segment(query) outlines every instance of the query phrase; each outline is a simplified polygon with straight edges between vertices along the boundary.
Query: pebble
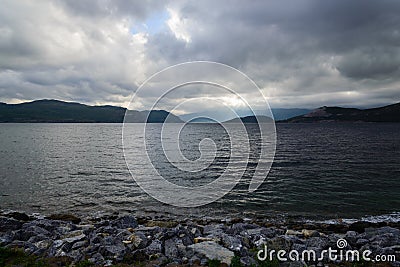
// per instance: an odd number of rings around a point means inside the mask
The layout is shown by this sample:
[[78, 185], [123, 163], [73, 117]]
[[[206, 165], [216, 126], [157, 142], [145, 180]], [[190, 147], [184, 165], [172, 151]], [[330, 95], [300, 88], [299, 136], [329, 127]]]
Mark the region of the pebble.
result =
[[[379, 225], [366, 222], [357, 222], [350, 224], [331, 225], [314, 223], [294, 223], [277, 225], [261, 223], [259, 225], [250, 219], [226, 219], [217, 221], [210, 218], [198, 222], [186, 221], [181, 222], [162, 221], [158, 218], [137, 219], [131, 215], [100, 217], [93, 219], [87, 218], [79, 218], [73, 215], [61, 214], [46, 217], [39, 214], [34, 216], [19, 212], [0, 212], [0, 243], [1, 247], [21, 248], [28, 253], [43, 257], [67, 257], [73, 264], [86, 259], [98, 266], [110, 266], [120, 263], [133, 265], [140, 261], [147, 261], [158, 266], [207, 265], [209, 261], [217, 259], [224, 265], [232, 264], [232, 258], [236, 255], [235, 262], [245, 266], [251, 266], [256, 264], [256, 252], [266, 244], [269, 249], [282, 249], [289, 251], [294, 249], [300, 252], [312, 248], [319, 252], [328, 247], [336, 248], [336, 243], [339, 238], [344, 238], [352, 249], [364, 250], [371, 249], [376, 253], [394, 253], [398, 256], [400, 252], [400, 235], [399, 224], [393, 224]], [[300, 266], [298, 262], [292, 262], [286, 266]], [[311, 263], [316, 266], [325, 266], [323, 262]], [[400, 266], [399, 258], [392, 266]]]

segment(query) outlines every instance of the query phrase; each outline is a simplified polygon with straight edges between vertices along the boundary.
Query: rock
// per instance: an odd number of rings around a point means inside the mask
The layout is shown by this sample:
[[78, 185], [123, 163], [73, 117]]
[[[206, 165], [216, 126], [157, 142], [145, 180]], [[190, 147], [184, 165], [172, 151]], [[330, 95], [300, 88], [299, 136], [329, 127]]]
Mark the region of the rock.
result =
[[192, 235], [186, 235], [181, 238], [181, 239], [184, 246], [186, 246], [190, 245], [194, 243], [194, 239]]
[[391, 234], [395, 235], [400, 236], [400, 230], [398, 229], [387, 226], [386, 227], [382, 227], [377, 229], [377, 233], [380, 234]]
[[240, 258], [240, 263], [245, 266], [257, 266], [257, 262], [256, 261], [253, 257], [247, 256], [243, 257]]
[[315, 230], [311, 230], [303, 229], [301, 233], [302, 233], [303, 236], [307, 238], [314, 237], [319, 237], [320, 235], [320, 233], [319, 232]]
[[52, 243], [52, 241], [50, 240], [43, 240], [39, 241], [33, 244], [38, 248], [41, 249], [48, 249]]
[[208, 225], [204, 226], [203, 230], [203, 234], [210, 237], [218, 237], [225, 232], [226, 228], [226, 226], [222, 224], [210, 224], [212, 225]]
[[62, 240], [69, 243], [73, 243], [84, 240], [86, 237], [82, 230], [78, 230], [71, 232], [64, 236], [63, 236]]
[[82, 261], [84, 258], [84, 254], [79, 250], [73, 250], [65, 255], [69, 256], [68, 257], [72, 258], [74, 263], [76, 263]]
[[285, 234], [286, 235], [303, 236], [301, 235], [303, 235], [302, 232], [297, 231], [288, 229]]
[[15, 233], [14, 239], [25, 241], [28, 241], [31, 237], [38, 236], [48, 237], [52, 234], [48, 231], [40, 227], [36, 226], [30, 226], [28, 227], [24, 227], [16, 232]]
[[359, 233], [363, 233], [365, 230], [365, 228], [371, 227], [371, 223], [367, 222], [359, 221], [357, 222], [355, 222], [350, 225], [349, 228], [350, 231], [354, 231]]
[[150, 245], [145, 248], [146, 254], [149, 255], [157, 254], [162, 252], [162, 245], [161, 241], [156, 239], [151, 242]]
[[227, 229], [226, 233], [233, 235], [237, 235], [244, 231], [251, 229], [255, 229], [260, 227], [259, 226], [254, 224], [244, 223], [236, 223], [232, 225], [231, 228]]
[[19, 212], [14, 211], [12, 212], [7, 214], [8, 216], [20, 221], [24, 221], [25, 222], [30, 220], [30, 218], [27, 214]]
[[130, 242], [127, 244], [132, 244], [132, 247], [136, 249], [137, 248], [143, 248], [145, 247], [147, 243], [147, 239], [145, 235], [144, 234], [140, 232], [136, 232], [136, 233], [129, 236], [128, 239], [123, 243], [127, 243], [126, 241]]
[[[267, 228], [262, 228], [261, 233], [264, 236], [268, 238], [272, 238], [279, 235], [283, 235], [284, 234], [284, 230], [275, 228], [274, 227], [271, 227]], [[247, 230], [248, 232], [251, 230]]]
[[77, 229], [79, 229], [83, 231], [83, 233], [87, 235], [94, 230], [95, 226], [94, 228], [94, 225], [90, 224], [86, 224], [82, 225], [77, 225]]
[[101, 246], [99, 247], [99, 251], [101, 254], [102, 255], [106, 257], [110, 257], [115, 258], [119, 260], [122, 260], [125, 254], [126, 250], [125, 246], [121, 243], [117, 244], [107, 245]]
[[[52, 232], [56, 231], [58, 227], [60, 227], [62, 222], [61, 221], [57, 221], [46, 219], [37, 219], [24, 224], [23, 227], [23, 228], [32, 227], [39, 227], [44, 229], [50, 232]], [[69, 223], [65, 223], [66, 225], [71, 223], [67, 222]], [[70, 229], [74, 228], [72, 227], [72, 225]]]
[[72, 249], [73, 250], [79, 249], [83, 247], [86, 247], [88, 243], [85, 239], [84, 241], [79, 241], [73, 244]]
[[224, 264], [230, 265], [232, 257], [234, 257], [234, 253], [231, 251], [221, 246], [214, 242], [210, 241], [207, 241], [199, 243], [188, 246], [189, 249], [191, 249], [196, 253], [205, 256], [208, 260], [212, 260], [216, 259], [221, 261], [221, 263], [226, 263]]
[[172, 228], [177, 226], [178, 224], [178, 222], [170, 221], [163, 221], [151, 220], [146, 223], [145, 226], [150, 227], [156, 227], [156, 226], [164, 228]]
[[356, 245], [357, 247], [361, 247], [369, 243], [369, 241], [370, 240], [361, 238], [356, 241]]
[[133, 216], [123, 216], [119, 218], [118, 218], [112, 222], [112, 225], [120, 229], [129, 228], [135, 228], [139, 225], [138, 224], [136, 220]]
[[53, 214], [48, 217], [48, 219], [54, 220], [67, 221], [71, 222], [75, 224], [79, 224], [81, 221], [82, 220], [74, 215], [70, 214]]
[[313, 237], [308, 239], [307, 239], [306, 243], [306, 247], [309, 248], [311, 247], [321, 249], [326, 249], [329, 245], [329, 239], [324, 237]]
[[0, 246], [4, 246], [12, 242], [14, 238], [14, 234], [11, 232], [8, 233], [0, 234]]
[[51, 245], [48, 251], [48, 255], [51, 257], [55, 257], [66, 256], [66, 253], [70, 251], [73, 245], [62, 240], [55, 240]]
[[282, 250], [289, 251], [293, 243], [292, 240], [288, 239], [283, 236], [278, 236], [280, 237], [276, 237], [267, 241], [267, 246], [269, 249]]
[[381, 234], [373, 237], [373, 238], [370, 239], [372, 245], [376, 245], [380, 247], [388, 247], [392, 246], [397, 245], [400, 243], [400, 236], [392, 233], [384, 233], [386, 234]]
[[0, 217], [0, 232], [6, 232], [20, 229], [21, 228], [23, 224], [19, 221], [14, 219], [1, 216]]
[[337, 223], [333, 223], [331, 224], [321, 224], [320, 227], [322, 232], [327, 233], [344, 233], [351, 229], [345, 224]]
[[172, 238], [174, 239], [169, 239], [165, 241], [165, 246], [164, 244], [165, 250], [165, 256], [168, 258], [177, 258], [178, 256], [178, 250], [176, 245], [177, 241], [176, 238]]
[[206, 241], [210, 241], [219, 242], [220, 240], [219, 238], [203, 237], [196, 237], [195, 239], [194, 237], [194, 241], [195, 245], [197, 243], [205, 242]]
[[291, 249], [294, 250], [295, 250], [299, 253], [301, 253], [305, 250], [307, 249], [305, 245], [304, 244], [300, 244], [297, 243], [293, 244]]
[[132, 264], [133, 265], [134, 263], [147, 261], [149, 258], [144, 249], [139, 249], [132, 252], [128, 252], [124, 257], [123, 262], [128, 264]]
[[104, 257], [99, 253], [95, 253], [90, 259], [89, 257], [89, 261], [95, 264], [96, 265], [102, 265], [102, 264], [104, 261]]
[[357, 245], [356, 244], [358, 237], [358, 233], [354, 231], [348, 231], [345, 235], [345, 241], [346, 239], [351, 246]]
[[229, 236], [231, 235], [223, 234], [222, 237], [221, 241], [224, 246], [229, 249], [233, 251], [240, 251], [243, 246], [241, 241], [238, 237], [234, 236]]

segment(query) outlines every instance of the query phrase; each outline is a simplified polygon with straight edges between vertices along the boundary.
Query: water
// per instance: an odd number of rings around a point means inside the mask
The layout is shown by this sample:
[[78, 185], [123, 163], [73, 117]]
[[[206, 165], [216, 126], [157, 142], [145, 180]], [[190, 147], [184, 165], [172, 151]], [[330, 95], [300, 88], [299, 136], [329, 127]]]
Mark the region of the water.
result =
[[[48, 214], [62, 212], [82, 214], [101, 212], [128, 212], [138, 214], [154, 214], [168, 216], [198, 217], [207, 216], [221, 217], [240, 216], [263, 216], [267, 218], [296, 217], [311, 219], [359, 218], [365, 216], [383, 216], [400, 211], [400, 124], [349, 123], [345, 124], [277, 124], [277, 147], [275, 159], [268, 178], [255, 193], [247, 193], [247, 187], [251, 168], [245, 174], [245, 179], [230, 193], [215, 203], [199, 208], [175, 208], [158, 202], [144, 193], [130, 176], [123, 155], [121, 135], [122, 124], [0, 124], [0, 208]], [[228, 139], [217, 125], [194, 125], [187, 128], [181, 142], [184, 155], [194, 160], [200, 156], [197, 147], [199, 138], [208, 137], [215, 140], [218, 149], [217, 158], [207, 170], [196, 174], [186, 175], [167, 165], [160, 153], [156, 153], [157, 170], [171, 178], [174, 183], [186, 185], [200, 185], [215, 179], [223, 170], [229, 158], [226, 153]], [[137, 169], [132, 173], [142, 174], [145, 168], [138, 157]], [[153, 124], [154, 130], [161, 126]], [[136, 124], [138, 129], [144, 125]]]

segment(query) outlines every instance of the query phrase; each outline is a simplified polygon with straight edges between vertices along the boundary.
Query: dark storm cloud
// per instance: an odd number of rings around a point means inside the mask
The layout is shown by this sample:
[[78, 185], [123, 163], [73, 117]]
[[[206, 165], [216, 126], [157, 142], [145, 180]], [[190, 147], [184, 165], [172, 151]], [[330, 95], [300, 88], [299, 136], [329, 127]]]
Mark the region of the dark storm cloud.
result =
[[[177, 1], [170, 2], [106, 0], [94, 1], [67, 1], [57, 0], [52, 2], [46, 1], [25, 2], [19, 1], [4, 1], [0, 10], [0, 101], [14, 101], [38, 98], [56, 98], [94, 103], [126, 104], [135, 88], [153, 73], [173, 64], [194, 60], [205, 60], [216, 61], [231, 65], [245, 72], [259, 85], [274, 107], [313, 107], [321, 105], [341, 105], [368, 106], [388, 103], [400, 100], [400, 1], [394, 0], [346, 0], [324, 1], [317, 0], [277, 1]], [[145, 94], [141, 103], [151, 103], [153, 92], [149, 92], [147, 100]]]

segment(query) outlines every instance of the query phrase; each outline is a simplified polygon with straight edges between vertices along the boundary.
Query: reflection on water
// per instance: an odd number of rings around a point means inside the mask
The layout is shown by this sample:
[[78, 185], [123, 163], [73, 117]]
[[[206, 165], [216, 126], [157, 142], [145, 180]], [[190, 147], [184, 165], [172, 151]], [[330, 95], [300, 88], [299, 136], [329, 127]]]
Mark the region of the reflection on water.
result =
[[[151, 212], [189, 216], [234, 216], [238, 214], [248, 216], [255, 214], [274, 217], [282, 214], [315, 218], [357, 217], [367, 215], [379, 215], [397, 211], [400, 204], [400, 124], [277, 124], [278, 139], [276, 155], [269, 177], [255, 193], [248, 193], [248, 183], [257, 158], [257, 131], [251, 131], [250, 145], [253, 152], [245, 176], [233, 191], [217, 202], [201, 208], [183, 209], [160, 204], [139, 189], [127, 170], [122, 150], [121, 124], [0, 124], [0, 207], [28, 211], [39, 211], [47, 214], [63, 210], [76, 213], [99, 212]], [[217, 148], [217, 156], [210, 167], [201, 172], [188, 175], [167, 164], [162, 153], [155, 153], [154, 160], [159, 171], [169, 177], [174, 183], [188, 185], [199, 185], [217, 178], [223, 171], [229, 159], [229, 138], [218, 125], [205, 124], [186, 128], [180, 140], [183, 155], [191, 160], [199, 157], [198, 140], [205, 138], [213, 139]], [[137, 158], [137, 169], [132, 171], [139, 176], [147, 171], [141, 162], [141, 158]], [[162, 126], [155, 124], [150, 126], [156, 128]], [[160, 144], [154, 141], [155, 146]]]

